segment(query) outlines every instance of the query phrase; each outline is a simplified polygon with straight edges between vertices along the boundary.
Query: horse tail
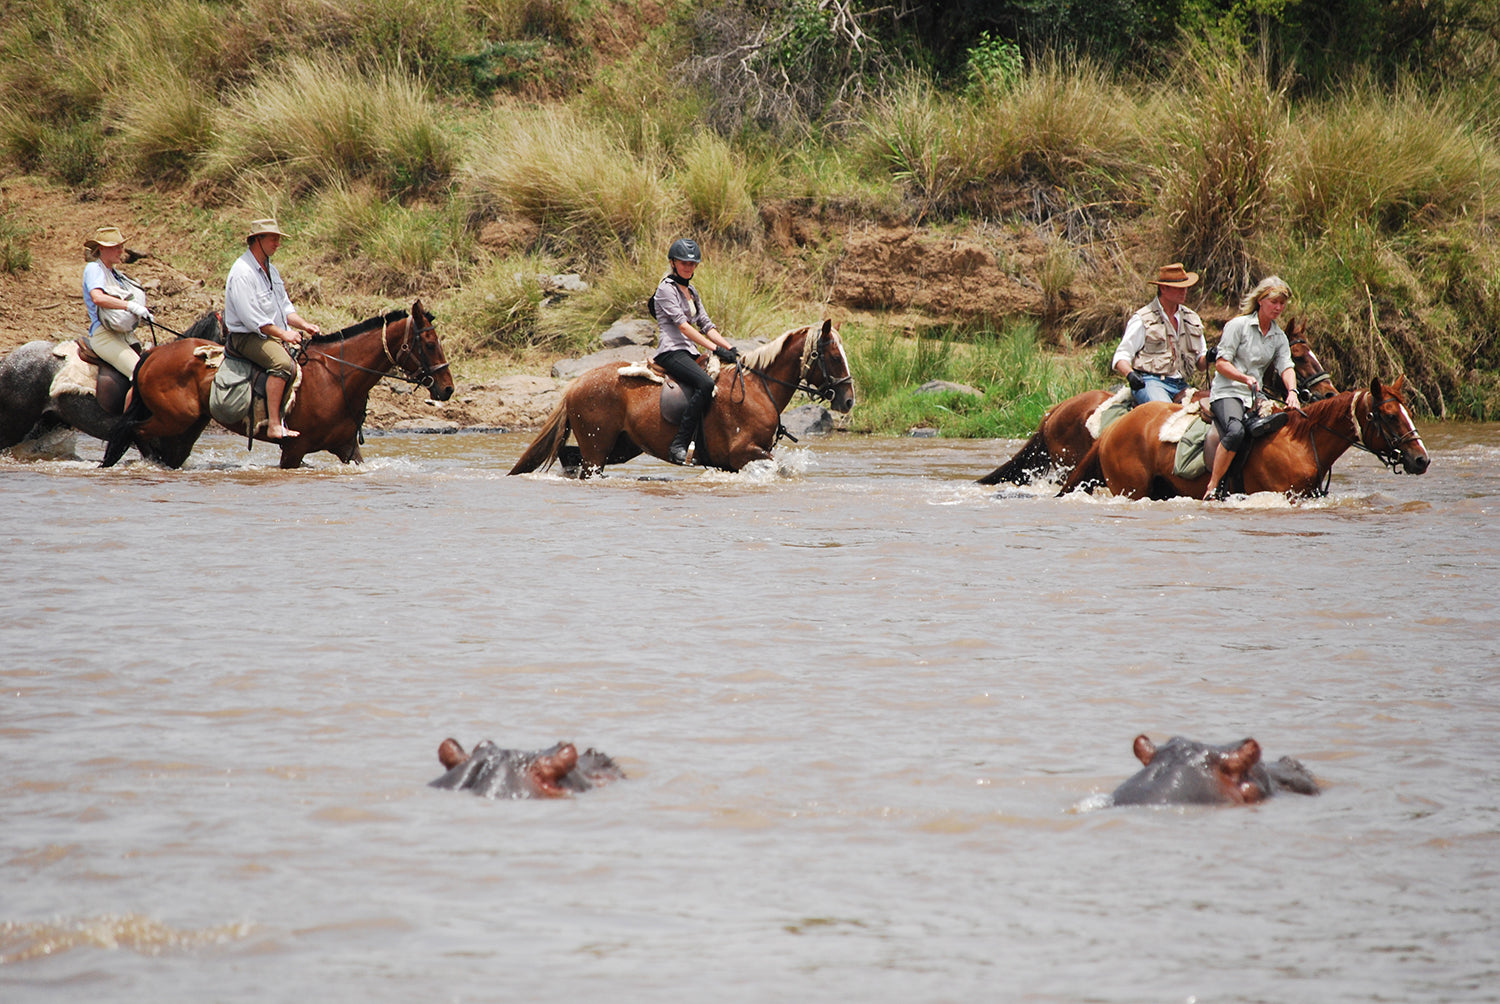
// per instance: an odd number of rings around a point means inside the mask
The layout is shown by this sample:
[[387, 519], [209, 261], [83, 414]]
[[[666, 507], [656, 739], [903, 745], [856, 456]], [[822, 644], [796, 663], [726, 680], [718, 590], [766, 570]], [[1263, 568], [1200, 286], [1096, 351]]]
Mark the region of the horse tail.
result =
[[1056, 496], [1061, 497], [1080, 488], [1090, 495], [1095, 488], [1105, 484], [1100, 455], [1099, 443], [1096, 441], [1066, 478]]
[[976, 484], [989, 485], [1007, 482], [1019, 485], [1029, 485], [1036, 476], [1052, 466], [1052, 458], [1045, 441], [1043, 431], [1040, 427], [1014, 457], [989, 474], [977, 480]]
[[549, 468], [555, 461], [570, 431], [567, 410], [568, 402], [565, 396], [548, 418], [535, 439], [507, 474], [512, 475], [529, 473]]
[[133, 392], [130, 405], [119, 419], [112, 425], [107, 439], [103, 458], [100, 464], [102, 468], [112, 467], [121, 459], [126, 451], [135, 441], [136, 433], [152, 416], [152, 412], [145, 402], [138, 380], [139, 370], [150, 356], [143, 356], [137, 365], [132, 377]]

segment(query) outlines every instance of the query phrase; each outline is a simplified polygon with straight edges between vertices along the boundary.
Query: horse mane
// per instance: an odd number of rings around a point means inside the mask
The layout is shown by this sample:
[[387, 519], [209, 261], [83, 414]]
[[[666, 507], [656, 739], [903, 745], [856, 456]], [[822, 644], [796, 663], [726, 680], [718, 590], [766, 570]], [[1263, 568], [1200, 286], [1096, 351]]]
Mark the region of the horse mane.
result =
[[741, 360], [746, 366], [756, 369], [763, 369], [769, 366], [779, 355], [783, 348], [786, 341], [793, 335], [810, 331], [809, 325], [789, 330], [766, 344], [749, 351], [741, 356]]
[[409, 312], [404, 309], [396, 309], [384, 315], [370, 318], [334, 332], [322, 334], [313, 337], [309, 340], [315, 344], [342, 341], [381, 326], [392, 324], [407, 317]]
[[1295, 411], [1288, 408], [1287, 412], [1291, 426], [1296, 427], [1303, 423], [1326, 425], [1328, 420], [1336, 418], [1341, 414], [1349, 411], [1356, 396], [1366, 391], [1358, 389], [1342, 391], [1331, 397], [1301, 405], [1304, 413], [1300, 415]]

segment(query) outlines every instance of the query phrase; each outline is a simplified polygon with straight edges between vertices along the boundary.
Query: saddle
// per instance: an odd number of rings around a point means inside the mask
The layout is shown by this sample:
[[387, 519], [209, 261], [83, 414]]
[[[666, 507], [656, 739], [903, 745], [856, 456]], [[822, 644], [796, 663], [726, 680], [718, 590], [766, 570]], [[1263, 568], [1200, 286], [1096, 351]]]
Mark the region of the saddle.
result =
[[[1220, 485], [1230, 494], [1244, 494], [1243, 469], [1256, 443], [1283, 428], [1290, 419], [1285, 411], [1264, 411], [1258, 414], [1253, 413], [1246, 416], [1248, 444], [1237, 452]], [[1221, 438], [1217, 424], [1207, 419], [1207, 432], [1202, 445], [1202, 469], [1193, 474], [1184, 474], [1178, 470], [1179, 476], [1194, 478], [1205, 475], [1211, 469]], [[1184, 459], [1183, 448], [1180, 444], [1176, 462], [1180, 466]], [[1263, 408], [1269, 409], [1269, 402], [1263, 402]]]
[[[645, 379], [661, 384], [659, 407], [663, 421], [671, 425], [680, 425], [688, 400], [687, 392], [660, 367], [653, 361], [624, 364], [618, 370], [620, 375]], [[700, 355], [698, 365], [716, 380], [720, 369], [720, 362], [716, 357], [705, 353]]]
[[[62, 393], [91, 393], [102, 410], [113, 417], [123, 415], [126, 394], [131, 386], [131, 379], [121, 374], [94, 353], [84, 339], [60, 343], [52, 352], [66, 361], [54, 378], [48, 394], [54, 397]], [[150, 347], [139, 347], [138, 351], [144, 356]]]
[[[206, 365], [216, 370], [209, 396], [209, 411], [214, 419], [229, 428], [244, 422], [249, 440], [268, 427], [268, 412], [266, 400], [267, 371], [220, 345], [205, 345], [194, 350], [194, 354], [204, 359]], [[284, 395], [282, 414], [288, 414], [294, 405], [302, 374], [298, 365]]]

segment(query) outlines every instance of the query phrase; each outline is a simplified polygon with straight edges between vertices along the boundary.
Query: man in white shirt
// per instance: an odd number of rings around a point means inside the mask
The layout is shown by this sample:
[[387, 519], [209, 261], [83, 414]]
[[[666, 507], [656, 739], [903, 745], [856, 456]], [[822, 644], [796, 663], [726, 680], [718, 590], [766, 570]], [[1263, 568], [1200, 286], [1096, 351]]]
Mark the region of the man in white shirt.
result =
[[285, 236], [274, 218], [253, 221], [246, 239], [248, 249], [233, 265], [226, 280], [224, 321], [229, 334], [229, 349], [267, 371], [267, 439], [274, 440], [298, 436], [298, 432], [285, 426], [281, 414], [282, 402], [286, 389], [297, 370], [288, 348], [301, 344], [301, 331], [316, 336], [321, 328], [302, 319], [289, 299], [279, 272], [270, 260]]

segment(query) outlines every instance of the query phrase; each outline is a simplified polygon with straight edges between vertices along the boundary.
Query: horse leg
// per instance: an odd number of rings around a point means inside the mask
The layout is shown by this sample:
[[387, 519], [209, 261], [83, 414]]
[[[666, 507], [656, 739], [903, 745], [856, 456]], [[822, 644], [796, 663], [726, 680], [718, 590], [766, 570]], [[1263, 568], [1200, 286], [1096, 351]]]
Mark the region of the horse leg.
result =
[[1011, 459], [975, 482], [984, 485], [993, 485], [1003, 482], [1024, 485], [1031, 484], [1039, 474], [1052, 466], [1053, 459], [1048, 449], [1044, 432], [1045, 418], [1043, 424]]
[[1067, 477], [1057, 493], [1058, 498], [1080, 488], [1087, 494], [1092, 494], [1095, 488], [1105, 483], [1105, 476], [1101, 461], [1100, 443], [1096, 442], [1088, 450]]

